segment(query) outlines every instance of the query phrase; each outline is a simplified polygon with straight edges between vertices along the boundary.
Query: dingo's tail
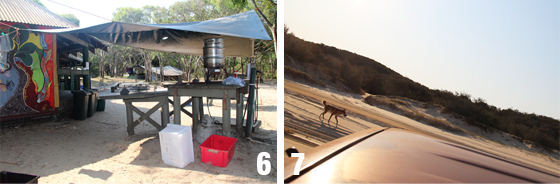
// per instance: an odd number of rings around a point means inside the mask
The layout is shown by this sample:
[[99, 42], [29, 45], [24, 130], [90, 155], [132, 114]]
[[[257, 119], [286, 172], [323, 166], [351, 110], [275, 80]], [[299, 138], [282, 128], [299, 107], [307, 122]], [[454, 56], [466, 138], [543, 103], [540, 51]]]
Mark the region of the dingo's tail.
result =
[[322, 101], [323, 105], [327, 106], [325, 105], [327, 105], [327, 101], [325, 100]]

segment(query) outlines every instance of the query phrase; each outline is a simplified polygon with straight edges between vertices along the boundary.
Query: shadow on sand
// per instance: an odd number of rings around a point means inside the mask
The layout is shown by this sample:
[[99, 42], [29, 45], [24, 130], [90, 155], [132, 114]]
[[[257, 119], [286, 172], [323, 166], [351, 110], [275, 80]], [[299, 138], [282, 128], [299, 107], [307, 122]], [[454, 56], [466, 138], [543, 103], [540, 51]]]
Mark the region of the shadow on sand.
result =
[[[264, 151], [271, 153], [271, 165], [276, 166], [276, 137], [272, 138], [273, 142], [266, 144], [250, 142], [245, 139], [239, 139], [236, 145], [235, 154], [228, 166], [242, 166], [241, 170], [234, 170], [230, 168], [220, 168], [200, 162], [200, 151], [199, 144], [194, 141], [195, 161], [182, 169], [177, 168], [163, 163], [161, 158], [160, 145], [157, 129], [145, 121], [136, 127], [135, 131], [136, 135], [128, 136], [126, 129], [125, 103], [115, 103], [107, 100], [105, 112], [97, 112], [94, 116], [82, 121], [66, 119], [56, 122], [50, 122], [0, 130], [0, 170], [39, 175], [43, 177], [79, 169], [78, 174], [83, 174], [105, 181], [118, 172], [111, 170], [91, 170], [91, 166], [108, 158], [118, 163], [123, 162], [113, 158], [130, 151], [130, 147], [137, 142], [142, 142], [136, 151], [140, 150], [139, 154], [129, 163], [123, 165], [140, 165], [151, 169], [155, 167], [164, 168], [172, 168], [188, 173], [196, 171], [212, 174], [226, 174], [245, 178], [235, 178], [227, 180], [227, 182], [240, 183], [252, 183], [246, 179], [254, 179], [272, 183], [276, 183], [276, 168], [268, 176], [262, 176], [257, 173], [256, 164], [257, 155]], [[253, 133], [253, 137], [266, 137], [270, 135], [276, 136], [276, 130], [261, 130], [257, 133]], [[157, 111], [150, 117], [159, 123], [161, 114]], [[149, 108], [137, 107], [145, 113]], [[142, 171], [148, 175], [153, 175], [152, 171]], [[171, 183], [178, 183], [172, 180], [162, 182]], [[134, 112], [134, 118], [138, 119], [138, 115]], [[234, 110], [231, 117], [235, 117]], [[187, 116], [184, 112], [182, 116]]]

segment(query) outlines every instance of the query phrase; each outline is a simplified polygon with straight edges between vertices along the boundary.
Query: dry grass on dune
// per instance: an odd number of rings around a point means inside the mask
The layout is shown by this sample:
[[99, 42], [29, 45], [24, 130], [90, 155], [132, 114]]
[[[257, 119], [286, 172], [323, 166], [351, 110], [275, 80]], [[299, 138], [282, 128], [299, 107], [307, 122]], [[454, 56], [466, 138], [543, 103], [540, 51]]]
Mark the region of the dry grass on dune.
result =
[[[414, 120], [425, 123], [432, 126], [450, 131], [456, 133], [462, 134], [466, 132], [459, 127], [449, 122], [442, 118], [436, 118], [429, 114], [421, 112], [415, 109], [413, 105], [411, 105], [409, 101], [415, 101], [409, 99], [405, 100], [397, 98], [392, 98], [384, 96], [370, 95], [363, 100], [370, 105], [382, 105], [386, 106], [395, 111], [399, 111], [405, 116]], [[421, 104], [425, 106], [425, 107], [430, 106], [425, 103], [417, 102]]]

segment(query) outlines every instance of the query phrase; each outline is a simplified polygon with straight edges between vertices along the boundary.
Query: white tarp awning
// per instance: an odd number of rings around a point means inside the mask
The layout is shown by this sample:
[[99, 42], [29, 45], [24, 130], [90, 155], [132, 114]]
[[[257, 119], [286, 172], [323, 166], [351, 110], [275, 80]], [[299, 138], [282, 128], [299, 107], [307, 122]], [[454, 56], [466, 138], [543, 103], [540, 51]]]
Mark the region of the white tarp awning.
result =
[[[171, 66], [165, 66], [163, 69], [164, 76], [179, 76], [184, 74], [184, 72], [182, 70], [175, 68]], [[152, 74], [155, 74], [159, 75], [160, 73], [160, 67], [152, 67]], [[139, 66], [141, 67], [145, 69], [145, 67], [143, 66]]]
[[[179, 76], [184, 74], [184, 72], [178, 69], [171, 66], [166, 66], [164, 67], [163, 68], [163, 72], [164, 76]], [[152, 73], [160, 74], [160, 67], [152, 67]]]
[[224, 38], [224, 50], [225, 56], [240, 57], [248, 57], [253, 55], [254, 46], [253, 39], [271, 40], [259, 17], [254, 10], [247, 12], [206, 21], [170, 24], [136, 24], [116, 22], [111, 22], [83, 28], [56, 29], [44, 30], [30, 30], [36, 32], [59, 34], [70, 34], [83, 33], [94, 36], [101, 40], [114, 44], [164, 52], [194, 55], [203, 55], [203, 39], [218, 37]]

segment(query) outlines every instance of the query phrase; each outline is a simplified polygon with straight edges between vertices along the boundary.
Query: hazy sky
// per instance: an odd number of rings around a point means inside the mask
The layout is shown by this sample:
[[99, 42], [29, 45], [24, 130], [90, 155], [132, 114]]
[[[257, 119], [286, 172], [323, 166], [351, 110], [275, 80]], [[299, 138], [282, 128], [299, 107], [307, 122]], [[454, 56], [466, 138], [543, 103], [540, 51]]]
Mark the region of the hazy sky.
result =
[[[111, 21], [105, 20], [107, 19], [111, 20], [113, 16], [112, 13], [114, 13], [118, 7], [129, 7], [140, 8], [146, 5], [162, 6], [167, 8], [179, 0], [97, 0], [93, 1], [75, 0], [41, 0], [42, 3], [51, 11], [55, 13], [70, 13], [75, 15], [80, 21], [80, 27], [85, 27], [99, 24]], [[52, 1], [66, 5], [81, 10], [106, 18], [104, 19], [81, 12], [52, 2]]]
[[382, 1], [370, 0], [343, 0], [331, 1], [317, 0], [313, 1], [285, 0], [285, 25], [297, 36], [305, 40], [328, 45], [347, 50], [374, 59], [399, 73], [433, 89], [441, 89], [466, 93], [485, 99], [490, 104], [502, 108], [513, 108], [523, 112], [534, 113], [560, 119], [560, 38], [559, 19], [560, 1], [554, 0], [522, 1], [516, 0], [409, 0], [386, 0]]

